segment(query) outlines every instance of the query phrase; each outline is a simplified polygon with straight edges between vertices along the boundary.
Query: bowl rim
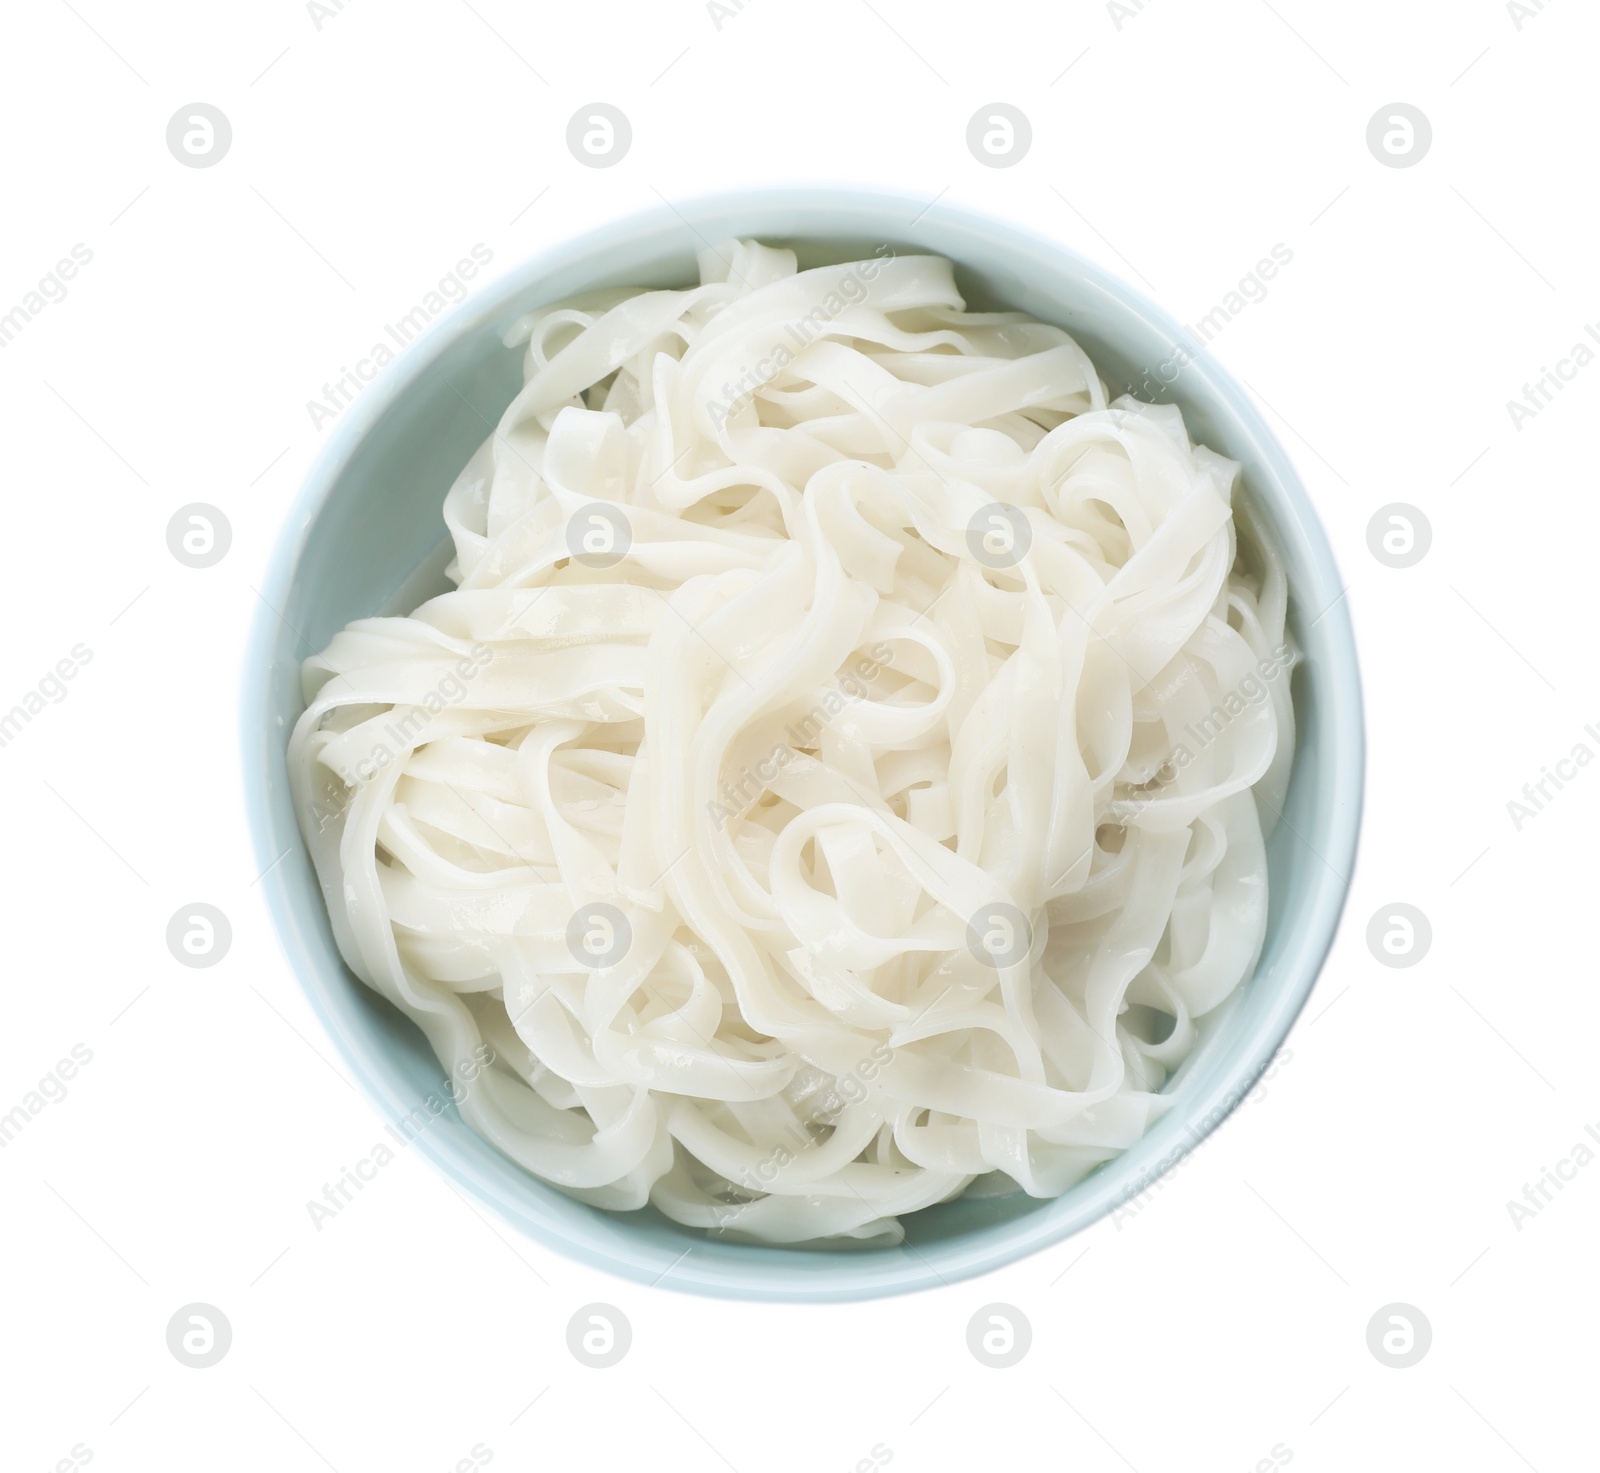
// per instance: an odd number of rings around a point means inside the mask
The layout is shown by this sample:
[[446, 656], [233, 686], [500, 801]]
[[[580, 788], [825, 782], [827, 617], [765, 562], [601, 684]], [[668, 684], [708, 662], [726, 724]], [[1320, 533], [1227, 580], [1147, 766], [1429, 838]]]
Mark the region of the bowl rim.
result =
[[[1250, 397], [1213, 355], [1201, 348], [1192, 359], [1217, 402], [1252, 446], [1272, 485], [1251, 490], [1271, 508], [1274, 525], [1297, 531], [1302, 559], [1315, 573], [1326, 606], [1319, 616], [1329, 692], [1327, 771], [1317, 805], [1329, 815], [1323, 876], [1295, 918], [1273, 1002], [1182, 1114], [1192, 1122], [1180, 1145], [1155, 1161], [1151, 1143], [1161, 1126], [1041, 1209], [925, 1246], [823, 1254], [780, 1250], [795, 1268], [779, 1272], [770, 1251], [724, 1243], [710, 1260], [691, 1249], [670, 1263], [664, 1250], [625, 1230], [577, 1232], [545, 1198], [559, 1190], [525, 1173], [518, 1191], [465, 1157], [438, 1131], [422, 1132], [413, 1142], [443, 1174], [524, 1234], [568, 1258], [642, 1284], [716, 1297], [769, 1301], [852, 1301], [946, 1286], [1005, 1266], [1083, 1231], [1150, 1186], [1220, 1126], [1251, 1090], [1286, 1038], [1326, 963], [1348, 895], [1361, 828], [1365, 766], [1364, 708], [1353, 629], [1333, 548], [1292, 462]], [[1009, 253], [1008, 266], [1030, 255], [1082, 278], [1175, 345], [1194, 346], [1188, 333], [1169, 313], [1113, 273], [1034, 229], [967, 207], [858, 184], [799, 184], [712, 192], [615, 217], [577, 234], [557, 235], [430, 325], [343, 411], [277, 530], [245, 650], [241, 683], [242, 772], [245, 806], [264, 897], [284, 961], [362, 1092], [393, 1120], [415, 1105], [384, 1065], [388, 1054], [355, 1025], [303, 943], [292, 897], [276, 849], [269, 791], [287, 734], [274, 722], [269, 674], [276, 631], [312, 527], [368, 433], [426, 376], [446, 350], [535, 294], [539, 282], [623, 236], [680, 232], [737, 213], [753, 218], [748, 235], [817, 239], [910, 230], [930, 219]], [[755, 228], [754, 218], [780, 211], [812, 217], [806, 229]]]

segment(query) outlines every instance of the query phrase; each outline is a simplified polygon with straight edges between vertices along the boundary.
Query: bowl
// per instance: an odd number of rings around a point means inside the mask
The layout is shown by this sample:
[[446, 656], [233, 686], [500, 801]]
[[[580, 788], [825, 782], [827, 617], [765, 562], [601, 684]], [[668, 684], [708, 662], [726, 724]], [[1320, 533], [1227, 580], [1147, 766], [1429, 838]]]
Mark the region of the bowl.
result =
[[353, 618], [408, 609], [444, 586], [443, 494], [521, 386], [520, 354], [501, 345], [502, 332], [529, 307], [610, 285], [681, 286], [697, 281], [695, 251], [734, 234], [793, 246], [803, 266], [866, 257], [882, 246], [949, 256], [970, 306], [1018, 308], [1073, 333], [1111, 385], [1181, 405], [1191, 436], [1243, 464], [1243, 484], [1285, 557], [1291, 589], [1290, 629], [1304, 655], [1293, 676], [1298, 742], [1284, 816], [1268, 845], [1270, 904], [1266, 940], [1258, 969], [1168, 1087], [1175, 1103], [1142, 1140], [1053, 1201], [1014, 1196], [961, 1199], [906, 1216], [903, 1245], [842, 1249], [759, 1246], [715, 1240], [655, 1212], [612, 1213], [584, 1206], [531, 1176], [473, 1132], [451, 1107], [416, 1137], [413, 1145], [465, 1192], [545, 1247], [631, 1280], [706, 1295], [769, 1300], [845, 1301], [953, 1284], [1063, 1240], [1145, 1191], [1226, 1117], [1270, 1063], [1310, 993], [1331, 943], [1351, 875], [1360, 817], [1364, 754], [1361, 696], [1353, 636], [1332, 551], [1291, 463], [1241, 388], [1170, 317], [1106, 271], [1046, 238], [954, 207], [873, 191], [834, 187], [737, 193], [654, 210], [548, 247], [437, 322], [343, 412], [290, 515], [271, 561], [244, 668], [243, 781], [262, 887], [289, 964], [351, 1073], [389, 1121], [398, 1121], [444, 1085], [443, 1071], [417, 1027], [353, 976], [341, 961], [291, 802], [284, 745], [301, 708], [298, 665]]

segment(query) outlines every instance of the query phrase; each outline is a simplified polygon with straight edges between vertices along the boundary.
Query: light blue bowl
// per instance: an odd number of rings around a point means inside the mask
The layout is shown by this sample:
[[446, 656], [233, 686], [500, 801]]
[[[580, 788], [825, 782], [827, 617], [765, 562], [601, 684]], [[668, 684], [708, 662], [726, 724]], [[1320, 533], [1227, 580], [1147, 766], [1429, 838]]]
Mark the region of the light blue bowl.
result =
[[[393, 609], [397, 592], [416, 603], [439, 581], [443, 494], [520, 386], [519, 354], [501, 346], [502, 332], [529, 307], [608, 285], [682, 286], [696, 280], [696, 250], [736, 234], [796, 247], [803, 265], [868, 256], [881, 245], [951, 257], [970, 304], [1018, 308], [1070, 330], [1117, 387], [1143, 385], [1183, 340], [1178, 324], [1121, 282], [1052, 241], [958, 209], [848, 187], [757, 192], [708, 199], [639, 216], [545, 250], [439, 323], [344, 412], [291, 514], [273, 558], [247, 656], [243, 724], [245, 789], [265, 893], [289, 962], [350, 1070], [393, 1122], [442, 1085], [443, 1072], [418, 1029], [353, 977], [340, 960], [291, 804], [284, 745], [300, 709], [298, 664], [351, 619]], [[1143, 1190], [1204, 1137], [1245, 1096], [1287, 1035], [1323, 965], [1346, 894], [1359, 828], [1364, 756], [1361, 698], [1354, 644], [1334, 557], [1292, 465], [1245, 394], [1204, 354], [1182, 369], [1163, 397], [1180, 404], [1192, 436], [1244, 464], [1244, 482], [1285, 556], [1292, 588], [1290, 628], [1305, 657], [1293, 676], [1299, 738], [1285, 816], [1269, 846], [1271, 906], [1265, 949], [1254, 980], [1170, 1087], [1177, 1103], [1145, 1139], [1054, 1201], [1014, 1197], [954, 1201], [909, 1216], [904, 1247], [833, 1250], [774, 1248], [719, 1242], [648, 1210], [619, 1215], [585, 1207], [527, 1174], [448, 1111], [418, 1136], [415, 1146], [467, 1192], [547, 1247], [630, 1279], [708, 1295], [771, 1300], [855, 1300], [947, 1284], [996, 1268], [1070, 1236]]]

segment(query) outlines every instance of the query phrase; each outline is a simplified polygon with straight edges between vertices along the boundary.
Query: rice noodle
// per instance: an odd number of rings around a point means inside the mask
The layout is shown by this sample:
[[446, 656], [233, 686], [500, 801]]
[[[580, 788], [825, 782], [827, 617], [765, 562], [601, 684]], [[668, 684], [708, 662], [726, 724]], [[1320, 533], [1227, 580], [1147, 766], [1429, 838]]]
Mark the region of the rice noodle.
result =
[[1264, 835], [1283, 800], [1294, 742], [1284, 568], [1234, 492], [1238, 466], [1189, 440], [1178, 409], [1115, 399], [1068, 334], [1018, 313], [967, 313], [946, 260], [886, 255], [799, 272], [793, 252], [734, 240], [700, 255], [701, 285], [688, 290], [607, 290], [528, 313], [506, 338], [526, 351], [525, 386], [444, 499], [455, 588], [405, 616], [358, 619], [304, 666], [305, 709], [289, 744], [294, 796], [343, 956], [358, 977], [414, 1019], [453, 1078], [464, 1119], [523, 1168], [586, 1202], [764, 1242], [901, 1238], [900, 1216], [976, 1188], [1054, 1196], [1138, 1139], [1165, 1107], [1162, 1087], [1257, 962], [1267, 917]]

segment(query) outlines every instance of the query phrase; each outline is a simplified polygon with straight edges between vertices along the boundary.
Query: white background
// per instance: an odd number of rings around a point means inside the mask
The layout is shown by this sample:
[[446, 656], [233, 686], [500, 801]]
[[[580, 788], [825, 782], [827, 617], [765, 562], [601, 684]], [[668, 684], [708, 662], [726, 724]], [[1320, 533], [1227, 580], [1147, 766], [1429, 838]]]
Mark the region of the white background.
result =
[[[351, 0], [319, 29], [302, 4], [38, 0], [6, 19], [0, 313], [12, 308], [80, 241], [94, 260], [0, 351], [7, 553], [0, 711], [82, 642], [93, 659], [0, 753], [9, 944], [0, 1113], [19, 1103], [75, 1044], [94, 1060], [0, 1151], [0, 1465], [25, 1473], [91, 1452], [96, 1469], [447, 1470], [492, 1448], [494, 1467], [849, 1470], [883, 1443], [899, 1469], [1243, 1470], [1291, 1449], [1295, 1469], [1568, 1469], [1591, 1458], [1600, 1161], [1518, 1227], [1505, 1206], [1597, 1123], [1594, 857], [1600, 766], [1587, 768], [1518, 832], [1506, 804], [1600, 724], [1593, 641], [1597, 363], [1518, 430], [1506, 405], [1600, 320], [1593, 71], [1600, 21], [1580, 0], [1530, 0], [1520, 26], [1502, 2], [1151, 0], [1120, 24], [1092, 0], [940, 8], [904, 0], [752, 0], [719, 27], [695, 0], [525, 7], [503, 0]], [[1022, 221], [1103, 262], [1193, 323], [1279, 242], [1295, 260], [1213, 345], [1257, 396], [1299, 466], [1341, 558], [1364, 660], [1370, 759], [1365, 839], [1338, 943], [1276, 1075], [1143, 1209], [978, 1282], [861, 1306], [772, 1307], [692, 1299], [586, 1272], [487, 1220], [409, 1152], [318, 1233], [305, 1203], [380, 1138], [380, 1116], [343, 1078], [270, 933], [242, 818], [235, 723], [242, 645], [271, 543], [318, 444], [305, 404], [479, 241], [499, 272], [548, 241], [644, 207], [738, 184], [825, 179], [884, 183]], [[232, 918], [232, 952], [210, 971], [179, 967], [163, 941], [173, 911], [203, 899]], [[568, 117], [597, 99], [627, 112], [635, 141], [616, 168], [581, 168], [564, 146]], [[1033, 1349], [1014, 1369], [985, 1368], [966, 1349], [968, 1318], [993, 1300], [1016, 1305], [1033, 1324]], [[593, 1300], [624, 1311], [634, 1347], [615, 1369], [585, 1369], [565, 1349], [568, 1316]], [[1029, 115], [1033, 150], [1012, 169], [982, 168], [964, 145], [969, 117], [999, 99]], [[199, 500], [225, 509], [235, 542], [212, 570], [181, 567], [164, 541], [172, 512]], [[235, 141], [215, 168], [181, 168], [164, 144], [168, 118], [195, 100], [223, 109]], [[235, 1338], [219, 1365], [197, 1372], [167, 1352], [167, 1320], [193, 1300], [222, 1308]], [[1367, 551], [1367, 521], [1391, 501], [1423, 509], [1435, 542], [1415, 568], [1386, 569]], [[1405, 971], [1379, 966], [1364, 939], [1373, 912], [1403, 900], [1432, 921], [1430, 953]], [[1368, 118], [1398, 100], [1427, 114], [1435, 141], [1416, 167], [1384, 168], [1366, 147]], [[1381, 1365], [1365, 1341], [1374, 1311], [1399, 1300], [1427, 1315], [1433, 1346], [1410, 1370]]]

